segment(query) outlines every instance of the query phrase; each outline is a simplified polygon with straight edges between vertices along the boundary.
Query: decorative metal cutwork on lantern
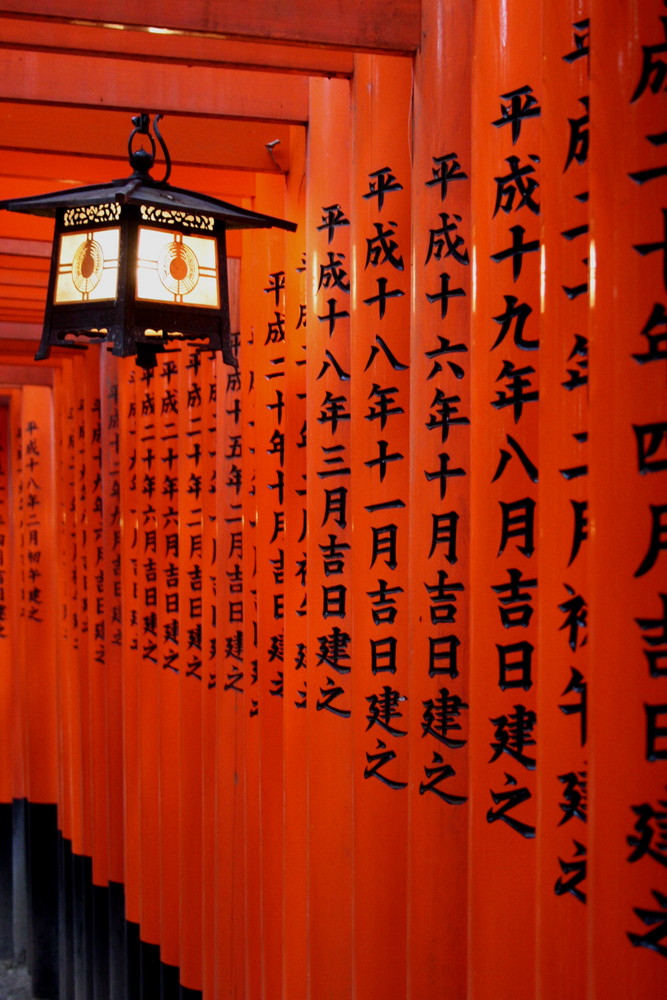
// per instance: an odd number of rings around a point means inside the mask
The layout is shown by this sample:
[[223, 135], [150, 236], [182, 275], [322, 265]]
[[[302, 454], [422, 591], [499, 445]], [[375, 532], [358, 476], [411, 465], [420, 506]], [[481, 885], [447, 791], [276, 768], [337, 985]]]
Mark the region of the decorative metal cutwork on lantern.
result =
[[[128, 151], [133, 174], [127, 179], [60, 192], [0, 202], [0, 208], [23, 213], [55, 217], [56, 222], [44, 326], [36, 361], [48, 357], [52, 346], [87, 346], [91, 343], [109, 343], [113, 354], [123, 357], [134, 355], [140, 367], [154, 367], [159, 352], [180, 341], [192, 342], [202, 350], [219, 350], [228, 364], [236, 364], [231, 345], [226, 257], [226, 230], [276, 227], [295, 232], [293, 223], [243, 209], [207, 196], [172, 186], [167, 182], [172, 168], [169, 154], [158, 127], [162, 115], [156, 115], [152, 127], [149, 114], [133, 116]], [[165, 176], [159, 182], [150, 176], [157, 152], [154, 134], [160, 144], [166, 165]], [[152, 149], [132, 149], [136, 135], [146, 136]]]

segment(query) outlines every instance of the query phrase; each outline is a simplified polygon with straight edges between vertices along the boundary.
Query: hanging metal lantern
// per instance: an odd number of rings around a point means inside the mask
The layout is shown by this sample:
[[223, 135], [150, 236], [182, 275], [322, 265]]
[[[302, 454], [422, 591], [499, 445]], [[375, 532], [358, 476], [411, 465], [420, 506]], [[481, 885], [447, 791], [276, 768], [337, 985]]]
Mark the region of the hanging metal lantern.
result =
[[[123, 358], [134, 354], [140, 367], [154, 367], [157, 354], [183, 341], [207, 350], [219, 350], [228, 364], [236, 364], [231, 345], [226, 250], [226, 230], [276, 227], [295, 232], [293, 223], [243, 209], [207, 196], [169, 185], [170, 156], [157, 125], [162, 116], [156, 115], [152, 127], [163, 152], [167, 171], [160, 182], [149, 176], [157, 154], [149, 114], [133, 116], [128, 151], [133, 174], [124, 180], [0, 202], [1, 209], [56, 218], [44, 327], [36, 361], [48, 357], [52, 346], [86, 346], [92, 343], [110, 343], [112, 353]], [[136, 135], [147, 136], [151, 149], [132, 149]]]

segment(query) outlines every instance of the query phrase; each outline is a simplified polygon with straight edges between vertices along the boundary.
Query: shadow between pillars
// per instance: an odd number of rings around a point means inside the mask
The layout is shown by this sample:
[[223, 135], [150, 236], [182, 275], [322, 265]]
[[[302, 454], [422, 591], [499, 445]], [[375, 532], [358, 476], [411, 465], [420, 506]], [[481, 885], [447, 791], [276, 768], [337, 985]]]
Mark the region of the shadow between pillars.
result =
[[35, 998], [42, 1000], [202, 1000], [202, 992], [185, 988], [179, 984], [179, 968], [161, 962], [159, 946], [141, 941], [139, 926], [125, 919], [125, 895], [122, 883], [97, 886], [92, 881], [92, 859], [74, 854], [70, 842], [58, 831], [57, 806], [17, 800], [9, 804], [0, 802], [0, 958], [20, 959], [25, 952]]

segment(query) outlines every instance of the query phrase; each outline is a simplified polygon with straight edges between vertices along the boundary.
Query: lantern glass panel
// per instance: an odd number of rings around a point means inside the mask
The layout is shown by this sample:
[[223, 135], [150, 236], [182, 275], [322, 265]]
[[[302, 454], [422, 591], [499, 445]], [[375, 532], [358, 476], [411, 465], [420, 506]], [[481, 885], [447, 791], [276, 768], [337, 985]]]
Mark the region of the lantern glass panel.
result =
[[55, 304], [75, 303], [116, 299], [118, 285], [120, 229], [116, 228], [104, 229], [95, 229], [62, 235], [60, 240], [57, 276], [54, 297]]
[[141, 226], [138, 232], [138, 250], [136, 295], [138, 300], [161, 302], [219, 309], [217, 240], [213, 237], [199, 236]]

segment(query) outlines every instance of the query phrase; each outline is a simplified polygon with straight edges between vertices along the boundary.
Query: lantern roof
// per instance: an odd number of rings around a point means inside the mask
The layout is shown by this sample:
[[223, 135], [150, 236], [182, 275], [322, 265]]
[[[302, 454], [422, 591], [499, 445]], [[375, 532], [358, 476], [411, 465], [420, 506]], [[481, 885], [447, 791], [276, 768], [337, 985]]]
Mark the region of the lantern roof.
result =
[[297, 228], [295, 223], [245, 209], [205, 195], [173, 186], [164, 181], [157, 181], [146, 174], [137, 172], [125, 179], [22, 198], [0, 201], [0, 209], [55, 218], [57, 211], [79, 206], [83, 207], [112, 203], [143, 205], [159, 209], [208, 216], [223, 222], [227, 229], [268, 228], [276, 227], [293, 232]]

